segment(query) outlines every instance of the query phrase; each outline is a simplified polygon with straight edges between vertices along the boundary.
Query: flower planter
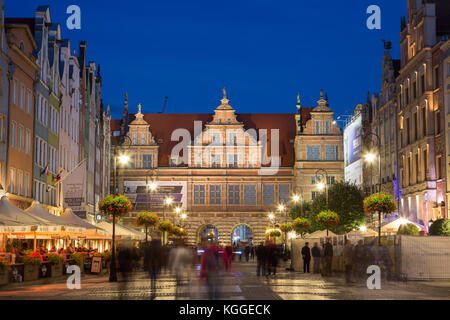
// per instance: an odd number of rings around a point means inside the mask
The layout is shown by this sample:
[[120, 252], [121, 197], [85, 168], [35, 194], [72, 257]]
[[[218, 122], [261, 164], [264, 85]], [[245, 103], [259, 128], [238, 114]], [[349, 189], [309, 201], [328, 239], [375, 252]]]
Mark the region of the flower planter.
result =
[[36, 266], [30, 265], [25, 265], [24, 268], [24, 281], [30, 281], [39, 279], [40, 265], [34, 265]]
[[9, 281], [9, 267], [6, 269], [0, 268], [0, 285], [7, 284]]
[[59, 277], [63, 275], [63, 264], [61, 263], [57, 264], [52, 264], [51, 267], [51, 276], [52, 278]]

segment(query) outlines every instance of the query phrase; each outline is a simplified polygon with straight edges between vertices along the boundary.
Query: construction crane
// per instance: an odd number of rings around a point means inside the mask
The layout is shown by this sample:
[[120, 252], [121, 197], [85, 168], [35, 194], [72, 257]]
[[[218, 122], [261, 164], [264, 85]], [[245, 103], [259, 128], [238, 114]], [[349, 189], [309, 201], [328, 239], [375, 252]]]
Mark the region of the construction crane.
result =
[[165, 96], [164, 101], [163, 107], [161, 112], [158, 113], [164, 113], [165, 108], [166, 108], [168, 97], [169, 96]]

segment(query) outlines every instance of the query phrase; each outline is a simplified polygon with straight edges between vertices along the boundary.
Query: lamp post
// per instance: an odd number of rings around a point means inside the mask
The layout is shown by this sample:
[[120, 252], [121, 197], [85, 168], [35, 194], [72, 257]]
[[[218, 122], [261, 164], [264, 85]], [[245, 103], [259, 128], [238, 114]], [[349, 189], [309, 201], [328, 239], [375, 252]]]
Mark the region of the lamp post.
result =
[[[381, 140], [379, 136], [379, 135], [374, 132], [368, 132], [367, 134], [366, 132], [366, 137], [375, 137], [376, 139], [378, 154], [378, 164], [379, 176], [378, 185], [378, 192], [381, 192]], [[370, 163], [371, 167], [371, 194], [373, 194], [373, 182], [372, 165], [375, 160], [376, 156], [376, 154], [372, 152], [369, 152], [364, 156], [366, 160]], [[378, 215], [378, 223], [379, 235], [381, 235], [381, 213], [379, 210]], [[379, 244], [380, 242], [380, 237], [379, 239]]]
[[[115, 253], [115, 214], [113, 214], [112, 238], [111, 258], [110, 273], [109, 282], [117, 282], [116, 264]], [[117, 147], [115, 148], [114, 163], [114, 170], [115, 174], [114, 183], [114, 191], [115, 196], [118, 196], [118, 190], [117, 163], [117, 159], [124, 167], [129, 161], [130, 157], [126, 154], [118, 155], [117, 151]], [[123, 136], [129, 139], [130, 145], [132, 144], [131, 139], [127, 136]]]
[[[173, 200], [172, 198], [168, 197], [164, 199], [163, 208], [163, 220], [164, 222], [166, 218], [165, 214], [165, 211], [166, 205], [169, 206], [172, 204]], [[165, 231], [163, 231], [163, 244], [167, 243], [165, 237], [166, 239], [167, 232]]]
[[[150, 183], [147, 183], [147, 211], [150, 211], [151, 205], [151, 196], [149, 200], [149, 193], [152, 193], [157, 187], [157, 185], [154, 181]], [[148, 240], [148, 234], [147, 225], [146, 227], [146, 238], [145, 242], [147, 246]], [[154, 226], [153, 227], [154, 229]]]
[[321, 178], [320, 182], [318, 183], [317, 184], [318, 189], [321, 191], [325, 189], [326, 201], [326, 207], [328, 211], [328, 174], [326, 170], [324, 169], [318, 169], [315, 174], [316, 177], [320, 176]]

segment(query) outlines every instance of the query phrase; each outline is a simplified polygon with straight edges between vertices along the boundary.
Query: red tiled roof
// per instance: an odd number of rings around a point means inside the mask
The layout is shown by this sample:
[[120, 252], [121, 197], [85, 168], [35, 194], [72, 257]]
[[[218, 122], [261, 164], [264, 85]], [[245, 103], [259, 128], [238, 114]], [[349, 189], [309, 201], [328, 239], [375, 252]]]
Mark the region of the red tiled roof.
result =
[[[247, 130], [252, 128], [256, 130], [259, 137], [259, 129], [267, 129], [268, 149], [268, 155], [270, 155], [271, 141], [271, 136], [270, 129], [279, 129], [279, 142], [280, 140], [279, 152], [281, 156], [281, 167], [292, 167], [295, 161], [294, 148], [294, 141], [296, 134], [295, 114], [291, 113], [253, 113], [251, 114], [237, 114], [237, 120], [244, 124], [244, 129]], [[180, 142], [176, 141], [171, 141], [171, 135], [174, 130], [179, 128], [183, 128], [189, 131], [193, 141], [194, 135], [194, 121], [201, 121], [203, 130], [205, 129], [205, 125], [212, 120], [214, 114], [181, 114], [145, 113], [144, 118], [150, 125], [150, 130], [156, 141], [159, 145], [159, 157], [158, 161], [160, 166], [169, 166], [169, 156], [173, 147]], [[311, 117], [309, 113], [313, 108], [301, 108], [303, 125]], [[120, 130], [121, 119], [111, 119], [111, 132]], [[112, 136], [112, 145], [117, 144], [118, 137]], [[129, 123], [135, 119], [134, 115], [129, 114]], [[162, 143], [158, 142], [162, 139]]]

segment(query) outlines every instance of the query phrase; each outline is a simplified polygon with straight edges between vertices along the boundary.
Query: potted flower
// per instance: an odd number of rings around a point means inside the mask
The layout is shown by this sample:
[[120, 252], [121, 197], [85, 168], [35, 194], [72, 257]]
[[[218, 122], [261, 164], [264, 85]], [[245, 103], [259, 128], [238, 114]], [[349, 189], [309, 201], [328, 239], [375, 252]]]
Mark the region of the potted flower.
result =
[[377, 193], [367, 197], [363, 200], [364, 211], [370, 214], [374, 214], [378, 211], [378, 217], [379, 245], [381, 241], [381, 218], [382, 214], [387, 213], [391, 213], [396, 210], [396, 206], [395, 201], [392, 195], [385, 193]]
[[339, 221], [339, 217], [337, 213], [330, 210], [324, 210], [326, 211], [321, 211], [316, 217], [316, 219], [317, 223], [325, 227], [326, 227], [327, 233], [327, 237], [328, 235], [328, 231], [330, 226], [337, 225]]
[[277, 238], [275, 237], [279, 237], [281, 236], [281, 232], [279, 230], [275, 229], [271, 230], [269, 233], [270, 237]]
[[61, 255], [53, 253], [52, 253], [48, 255], [47, 260], [50, 265], [51, 269], [50, 273], [51, 277], [58, 277], [62, 275], [63, 275], [63, 267], [64, 257]]
[[158, 225], [158, 229], [163, 232], [166, 232], [171, 233], [173, 230], [173, 226], [172, 222], [168, 221], [160, 221]]
[[83, 255], [80, 253], [73, 253], [70, 255], [70, 259], [74, 262], [71, 264], [78, 265], [80, 267], [80, 271], [82, 271], [84, 270], [83, 261]]
[[8, 274], [9, 276], [9, 265], [7, 261], [2, 259], [0, 259], [0, 285], [5, 284], [7, 284], [9, 279]]
[[297, 217], [293, 222], [293, 227], [296, 231], [298, 233], [303, 237], [306, 232], [311, 228], [311, 221], [307, 218], [301, 217]]
[[136, 220], [137, 224], [141, 226], [145, 226], [146, 243], [147, 243], [148, 227], [154, 226], [159, 222], [159, 218], [156, 214], [145, 211], [137, 215], [137, 219]]
[[24, 256], [24, 281], [33, 280], [37, 280], [39, 277], [40, 267], [42, 263], [42, 261], [40, 257], [36, 255], [32, 254]]

